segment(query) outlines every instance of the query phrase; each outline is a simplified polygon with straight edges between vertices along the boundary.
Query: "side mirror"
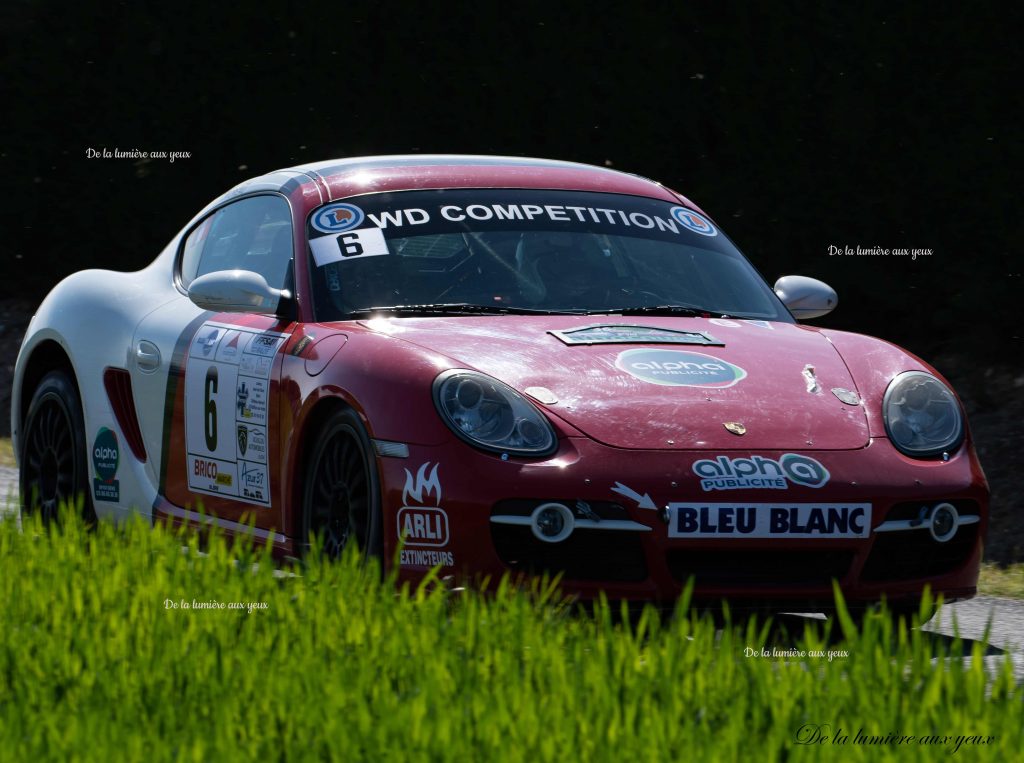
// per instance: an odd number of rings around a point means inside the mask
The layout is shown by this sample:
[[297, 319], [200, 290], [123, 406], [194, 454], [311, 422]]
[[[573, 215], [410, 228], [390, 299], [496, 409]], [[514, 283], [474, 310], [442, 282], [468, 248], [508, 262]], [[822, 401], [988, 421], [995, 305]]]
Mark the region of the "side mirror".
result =
[[774, 291], [796, 319], [803, 320], [823, 316], [834, 310], [838, 303], [837, 293], [821, 280], [795, 275], [780, 277], [775, 284]]
[[276, 314], [282, 301], [291, 298], [290, 291], [276, 289], [269, 286], [263, 276], [251, 271], [237, 269], [212, 272], [198, 277], [192, 281], [188, 289], [188, 295], [191, 301], [203, 309], [226, 312]]

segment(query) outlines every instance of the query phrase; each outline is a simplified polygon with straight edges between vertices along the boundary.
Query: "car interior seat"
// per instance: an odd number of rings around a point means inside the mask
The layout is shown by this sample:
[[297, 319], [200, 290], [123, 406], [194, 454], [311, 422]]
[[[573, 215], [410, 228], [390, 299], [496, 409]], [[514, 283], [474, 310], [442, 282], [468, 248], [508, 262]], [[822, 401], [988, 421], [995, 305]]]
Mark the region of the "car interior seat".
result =
[[561, 306], [566, 307], [589, 292], [607, 289], [618, 275], [610, 254], [593, 234], [555, 232], [523, 233], [516, 248], [516, 264], [520, 290], [526, 302], [536, 305], [542, 302], [562, 302]]

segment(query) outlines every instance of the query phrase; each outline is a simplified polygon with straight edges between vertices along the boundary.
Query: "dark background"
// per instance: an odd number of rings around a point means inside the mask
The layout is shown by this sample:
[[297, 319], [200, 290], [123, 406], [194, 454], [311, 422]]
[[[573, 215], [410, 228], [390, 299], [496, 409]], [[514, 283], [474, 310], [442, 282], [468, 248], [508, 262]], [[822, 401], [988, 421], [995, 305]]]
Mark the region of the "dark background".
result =
[[[721, 225], [770, 282], [789, 272], [821, 278], [837, 288], [841, 305], [817, 324], [882, 336], [928, 358], [954, 381], [972, 413], [1005, 415], [1006, 400], [1024, 397], [1021, 339], [1018, 189], [1021, 178], [1021, 98], [1020, 19], [1011, 6], [717, 5], [670, 3], [261, 3], [220, 9], [14, 2], [1, 11], [4, 112], [0, 166], [5, 187], [0, 255], [0, 298], [34, 304], [64, 275], [87, 266], [131, 270], [146, 264], [202, 205], [245, 178], [301, 162], [364, 154], [438, 152], [532, 155], [607, 165], [660, 180], [693, 199]], [[828, 246], [933, 249], [927, 258], [829, 256]], [[87, 149], [191, 152], [191, 159], [140, 161], [86, 158]], [[1021, 447], [1019, 424], [1015, 435], [1003, 428], [989, 450]]]
[[[60, 3], [21, 3], [6, 7], [3, 71], [7, 111], [0, 162], [6, 191], [1, 290], [39, 298], [62, 276], [85, 267], [132, 269], [145, 265], [201, 206], [243, 178], [304, 161], [375, 153], [474, 152], [554, 157], [612, 166], [660, 180], [692, 198], [714, 217], [770, 280], [791, 271], [826, 279], [840, 292], [840, 308], [822, 323], [884, 336], [927, 355], [950, 346], [981, 354], [1019, 355], [1018, 306], [1022, 268], [1010, 242], [1019, 240], [1020, 124], [1006, 116], [1020, 103], [1019, 28], [998, 6], [904, 9], [844, 4], [738, 8], [714, 15], [692, 4], [446, 4], [382, 3], [273, 3], [213, 12], [125, 3], [71, 10]], [[933, 249], [927, 260], [828, 256], [828, 245]], [[191, 152], [191, 159], [168, 162], [85, 158], [89, 147]]]

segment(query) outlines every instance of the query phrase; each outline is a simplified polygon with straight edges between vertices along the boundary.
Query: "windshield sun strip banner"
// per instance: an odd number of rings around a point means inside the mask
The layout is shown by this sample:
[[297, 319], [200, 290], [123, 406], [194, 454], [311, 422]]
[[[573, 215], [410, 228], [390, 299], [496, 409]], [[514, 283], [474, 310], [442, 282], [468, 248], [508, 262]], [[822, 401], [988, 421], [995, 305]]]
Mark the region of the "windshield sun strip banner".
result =
[[707, 218], [687, 208], [654, 198], [594, 192], [518, 189], [471, 189], [396, 192], [356, 197], [352, 201], [334, 202], [319, 208], [310, 215], [308, 230], [311, 242], [328, 235], [341, 242], [340, 233], [379, 228], [388, 238], [439, 233], [463, 233], [469, 231], [553, 231], [600, 233], [680, 241], [707, 248], [727, 250], [717, 244], [717, 230]]

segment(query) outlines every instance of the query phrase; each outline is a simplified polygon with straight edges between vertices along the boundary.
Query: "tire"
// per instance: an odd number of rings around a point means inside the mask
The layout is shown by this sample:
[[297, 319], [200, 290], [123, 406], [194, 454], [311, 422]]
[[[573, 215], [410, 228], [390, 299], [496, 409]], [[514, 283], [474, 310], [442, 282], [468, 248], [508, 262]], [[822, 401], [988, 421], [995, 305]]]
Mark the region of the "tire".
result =
[[44, 523], [56, 522], [59, 518], [59, 508], [62, 503], [82, 499], [82, 518], [89, 525], [95, 524], [96, 518], [89, 486], [89, 474], [84, 421], [80, 397], [75, 382], [66, 370], [54, 370], [45, 375], [33, 393], [21, 438], [19, 485], [23, 515], [39, 512]]
[[340, 409], [330, 414], [319, 430], [306, 463], [302, 508], [301, 549], [304, 554], [308, 550], [314, 533], [320, 534], [324, 556], [335, 559], [353, 542], [367, 558], [382, 556], [382, 523], [379, 478], [370, 440], [358, 416], [350, 409]]

